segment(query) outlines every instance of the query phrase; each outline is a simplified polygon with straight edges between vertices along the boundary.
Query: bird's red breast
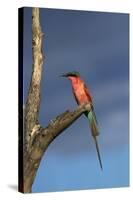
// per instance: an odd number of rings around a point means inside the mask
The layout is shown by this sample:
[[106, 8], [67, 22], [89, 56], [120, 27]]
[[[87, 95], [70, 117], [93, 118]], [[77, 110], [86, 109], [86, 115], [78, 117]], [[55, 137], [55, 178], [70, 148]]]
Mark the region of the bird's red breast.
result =
[[79, 105], [86, 103], [92, 103], [92, 99], [90, 95], [89, 91], [86, 86], [83, 80], [79, 77], [68, 77], [71, 81], [72, 85], [72, 89], [76, 100]]

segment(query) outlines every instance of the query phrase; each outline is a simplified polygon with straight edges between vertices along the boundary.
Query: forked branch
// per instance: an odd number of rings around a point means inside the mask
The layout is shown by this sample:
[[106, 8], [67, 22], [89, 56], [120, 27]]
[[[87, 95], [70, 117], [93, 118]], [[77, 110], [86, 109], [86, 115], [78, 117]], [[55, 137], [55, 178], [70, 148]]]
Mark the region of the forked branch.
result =
[[79, 105], [75, 111], [67, 111], [62, 114], [58, 116], [53, 120], [51, 122], [45, 129], [40, 125], [38, 121], [38, 117], [40, 102], [40, 90], [42, 70], [43, 61], [42, 50], [42, 33], [40, 24], [39, 13], [39, 8], [33, 8], [32, 11], [32, 48], [33, 60], [32, 73], [30, 85], [27, 100], [25, 107], [24, 124], [25, 139], [24, 158], [24, 185], [21, 192], [31, 192], [32, 185], [34, 181], [42, 156], [43, 157], [44, 153], [49, 145], [54, 139], [74, 122], [78, 118], [86, 111], [89, 111], [91, 106], [89, 104], [80, 106]]

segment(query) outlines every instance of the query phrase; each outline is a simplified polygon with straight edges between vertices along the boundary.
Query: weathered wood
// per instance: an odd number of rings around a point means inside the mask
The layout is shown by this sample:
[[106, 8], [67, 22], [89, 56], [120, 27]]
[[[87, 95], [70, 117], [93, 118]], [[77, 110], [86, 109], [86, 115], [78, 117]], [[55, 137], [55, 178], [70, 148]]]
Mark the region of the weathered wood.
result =
[[40, 102], [40, 90], [41, 78], [43, 61], [42, 48], [42, 38], [43, 34], [41, 30], [39, 15], [39, 8], [33, 8], [32, 11], [32, 50], [33, 60], [32, 73], [30, 85], [28, 95], [26, 104], [25, 109], [25, 122], [24, 120], [25, 126], [25, 131], [26, 135], [25, 140], [27, 146], [29, 141], [30, 139], [30, 134], [33, 128], [37, 122], [38, 121], [38, 117]]
[[36, 125], [35, 128], [35, 133], [32, 139], [32, 141], [30, 145], [30, 151], [25, 152], [24, 159], [25, 159], [24, 174], [24, 182], [25, 192], [29, 192], [31, 191], [31, 187], [34, 181], [40, 162], [46, 150], [52, 141], [59, 135], [67, 128], [85, 112], [85, 111], [90, 110], [90, 106], [88, 103], [87, 105], [83, 105], [78, 107], [75, 111], [67, 111], [58, 116], [53, 120], [51, 122], [46, 128], [41, 127], [40, 125]]
[[24, 178], [23, 176], [24, 182], [23, 187], [21, 192], [27, 193], [31, 192], [33, 183], [39, 166], [41, 160], [46, 150], [52, 141], [61, 133], [67, 128], [78, 118], [86, 111], [91, 109], [91, 105], [87, 104], [87, 105], [78, 106], [75, 111], [67, 111], [56, 117], [55, 119], [51, 120], [50, 124], [45, 128], [41, 127], [38, 121], [38, 117], [40, 101], [40, 89], [42, 69], [43, 62], [42, 49], [42, 34], [39, 17], [39, 8], [32, 8], [32, 33], [33, 37], [32, 42], [32, 48], [33, 60], [32, 73], [30, 85], [27, 100], [24, 111], [24, 141], [25, 139], [24, 155], [23, 159], [24, 163]]

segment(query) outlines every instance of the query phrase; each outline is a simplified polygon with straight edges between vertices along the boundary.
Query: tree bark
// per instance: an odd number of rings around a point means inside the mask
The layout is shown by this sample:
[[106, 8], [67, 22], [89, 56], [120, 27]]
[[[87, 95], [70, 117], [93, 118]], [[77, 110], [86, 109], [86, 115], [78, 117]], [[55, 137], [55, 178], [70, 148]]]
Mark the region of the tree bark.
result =
[[43, 61], [42, 48], [42, 37], [43, 35], [41, 29], [39, 17], [39, 8], [33, 8], [32, 11], [32, 51], [33, 59], [32, 74], [31, 79], [28, 96], [25, 108], [25, 140], [27, 148], [28, 148], [28, 146], [30, 138], [30, 134], [33, 128], [37, 122], [38, 121], [38, 117], [40, 102], [40, 90], [41, 78]]
[[86, 111], [90, 111], [91, 105], [89, 104], [79, 106], [73, 111], [67, 111], [61, 114], [51, 121], [51, 123], [45, 128], [40, 125], [38, 121], [38, 117], [40, 102], [40, 89], [42, 70], [43, 63], [42, 46], [42, 38], [43, 34], [41, 30], [39, 15], [39, 8], [33, 8], [32, 11], [32, 50], [33, 60], [32, 73], [30, 85], [27, 100], [25, 107], [24, 122], [24, 146], [25, 144], [24, 151], [24, 158], [23, 156], [24, 164], [24, 186], [21, 192], [28, 193], [32, 191], [32, 186], [42, 157], [50, 144], [55, 138], [67, 128]]

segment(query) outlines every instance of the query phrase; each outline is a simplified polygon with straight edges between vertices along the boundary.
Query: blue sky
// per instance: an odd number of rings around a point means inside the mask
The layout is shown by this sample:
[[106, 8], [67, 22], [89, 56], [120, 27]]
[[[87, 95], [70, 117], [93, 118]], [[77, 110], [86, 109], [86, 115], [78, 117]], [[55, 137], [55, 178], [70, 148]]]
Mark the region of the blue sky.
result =
[[[74, 70], [79, 71], [83, 79], [84, 79], [92, 94], [100, 131], [100, 135], [98, 139], [103, 165], [103, 172], [101, 172], [97, 158], [95, 147], [92, 139], [87, 120], [83, 115], [58, 137], [52, 143], [47, 150], [42, 160], [34, 183], [32, 188], [33, 192], [43, 192], [60, 191], [84, 189], [106, 188], [113, 187], [124, 187], [129, 185], [129, 93], [129, 27], [128, 23], [129, 18], [128, 14], [80, 11], [45, 9], [40, 9], [40, 17], [42, 29], [45, 33], [43, 41], [43, 50], [45, 53], [45, 58], [41, 89], [41, 101], [39, 118], [41, 125], [46, 126], [54, 117], [68, 109], [72, 110], [76, 108], [76, 103], [72, 94], [70, 82], [65, 79], [59, 78], [62, 73]], [[32, 57], [31, 44], [32, 39], [31, 30], [31, 8], [25, 8], [24, 15], [24, 102], [27, 95], [32, 67]]]

